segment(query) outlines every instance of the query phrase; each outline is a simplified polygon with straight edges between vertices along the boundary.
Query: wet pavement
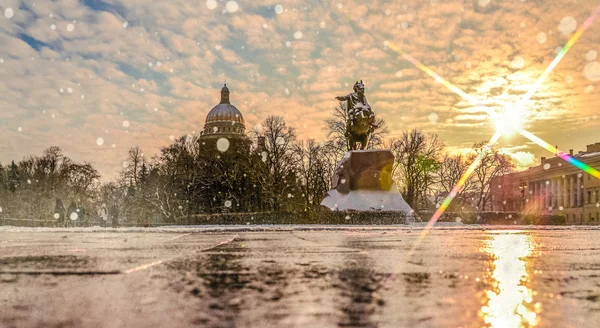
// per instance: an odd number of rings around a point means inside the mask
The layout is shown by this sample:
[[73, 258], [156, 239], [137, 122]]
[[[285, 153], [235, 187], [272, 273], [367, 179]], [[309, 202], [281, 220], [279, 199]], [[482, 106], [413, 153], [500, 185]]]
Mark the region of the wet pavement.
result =
[[600, 229], [570, 227], [550, 230], [509, 229], [489, 230], [483, 227], [435, 229], [409, 254], [422, 229], [418, 227], [309, 227], [256, 229], [139, 229], [135, 230], [89, 229], [68, 230], [0, 228], [0, 327], [471, 327], [598, 327], [600, 322]]

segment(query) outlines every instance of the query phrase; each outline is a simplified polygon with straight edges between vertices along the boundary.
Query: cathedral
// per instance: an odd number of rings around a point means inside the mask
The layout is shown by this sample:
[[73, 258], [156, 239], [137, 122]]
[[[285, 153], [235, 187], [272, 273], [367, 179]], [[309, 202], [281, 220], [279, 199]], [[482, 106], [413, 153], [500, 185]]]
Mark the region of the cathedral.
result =
[[256, 155], [251, 153], [251, 140], [245, 135], [245, 121], [240, 111], [230, 101], [230, 90], [225, 84], [221, 90], [221, 101], [210, 110], [205, 119], [204, 129], [198, 139], [200, 154], [198, 165], [202, 172], [200, 175], [202, 195], [196, 204], [201, 212], [234, 212], [255, 211], [257, 205], [260, 201], [259, 189], [252, 179], [253, 165], [256, 161]]
[[244, 119], [241, 113], [230, 101], [230, 92], [226, 83], [221, 90], [221, 98], [220, 103], [213, 107], [207, 115], [205, 122], [204, 129], [200, 137], [200, 142], [209, 147], [217, 147], [217, 141], [226, 139], [231, 146], [235, 149], [244, 149], [248, 150], [251, 142], [245, 134], [245, 124]]

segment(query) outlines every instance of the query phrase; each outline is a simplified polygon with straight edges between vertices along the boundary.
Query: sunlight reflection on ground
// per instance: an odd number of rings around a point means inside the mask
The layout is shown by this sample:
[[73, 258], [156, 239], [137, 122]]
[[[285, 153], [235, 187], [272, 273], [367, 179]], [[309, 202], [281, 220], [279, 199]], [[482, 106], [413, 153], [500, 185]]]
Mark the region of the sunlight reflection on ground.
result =
[[491, 271], [489, 278], [493, 286], [484, 294], [488, 301], [481, 309], [479, 314], [490, 327], [501, 327], [505, 328], [516, 327], [533, 327], [539, 323], [540, 303], [533, 303], [534, 292], [529, 287], [528, 259], [534, 248], [531, 236], [516, 233], [491, 234], [491, 239], [485, 242], [482, 251], [492, 256]]

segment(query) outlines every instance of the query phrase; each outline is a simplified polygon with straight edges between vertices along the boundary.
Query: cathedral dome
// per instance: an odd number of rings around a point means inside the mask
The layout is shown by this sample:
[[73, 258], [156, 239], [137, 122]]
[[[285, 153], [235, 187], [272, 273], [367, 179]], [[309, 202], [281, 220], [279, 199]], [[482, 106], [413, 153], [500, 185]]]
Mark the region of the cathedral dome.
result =
[[244, 124], [244, 120], [242, 115], [240, 111], [234, 106], [230, 104], [226, 104], [220, 103], [211, 109], [206, 118], [205, 124], [216, 122], [224, 122], [222, 121], [231, 122], [235, 122]]
[[217, 137], [224, 134], [237, 135], [243, 136], [245, 129], [245, 121], [240, 111], [235, 106], [230, 103], [229, 96], [230, 92], [228, 88], [225, 84], [221, 91], [221, 99], [220, 103], [213, 107], [206, 116], [203, 135], [207, 137]]
[[222, 122], [239, 123], [244, 124], [244, 120], [242, 115], [240, 111], [234, 106], [230, 103], [229, 98], [230, 92], [228, 88], [225, 84], [221, 91], [221, 102], [217, 105], [211, 109], [206, 118], [205, 124], [216, 122]]

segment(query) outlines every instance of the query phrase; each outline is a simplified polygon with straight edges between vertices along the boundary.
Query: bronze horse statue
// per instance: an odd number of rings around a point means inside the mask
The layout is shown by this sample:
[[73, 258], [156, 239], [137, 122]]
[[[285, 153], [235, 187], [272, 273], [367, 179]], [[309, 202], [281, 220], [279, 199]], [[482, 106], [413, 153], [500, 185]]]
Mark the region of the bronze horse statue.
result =
[[354, 92], [344, 96], [339, 96], [335, 98], [340, 101], [346, 101], [345, 107], [345, 111], [347, 115], [346, 129], [345, 136], [347, 140], [349, 150], [364, 150], [368, 143], [369, 138], [375, 128], [375, 116], [368, 102], [364, 93], [364, 85], [362, 81], [356, 82], [353, 88]]

